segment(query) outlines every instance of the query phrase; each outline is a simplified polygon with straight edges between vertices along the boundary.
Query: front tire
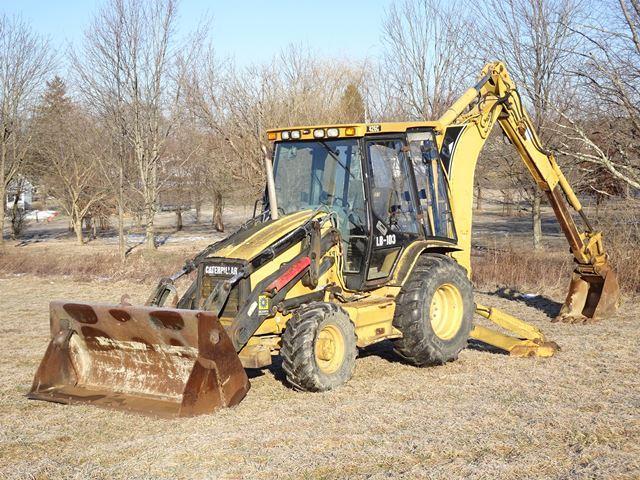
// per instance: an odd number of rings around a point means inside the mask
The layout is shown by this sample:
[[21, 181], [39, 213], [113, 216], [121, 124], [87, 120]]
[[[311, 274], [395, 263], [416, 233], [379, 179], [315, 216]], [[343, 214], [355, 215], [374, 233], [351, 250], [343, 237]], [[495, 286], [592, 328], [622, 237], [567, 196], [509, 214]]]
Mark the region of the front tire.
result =
[[353, 374], [357, 352], [355, 328], [348, 314], [335, 303], [315, 302], [308, 305], [298, 308], [286, 325], [286, 328], [282, 335], [282, 344], [280, 352], [282, 359], [282, 365], [287, 381], [293, 388], [303, 391], [327, 391], [346, 383]]
[[403, 337], [394, 341], [395, 351], [408, 362], [417, 366], [439, 365], [457, 359], [459, 352], [466, 347], [472, 323], [475, 308], [473, 298], [473, 289], [464, 269], [451, 258], [437, 254], [421, 255], [397, 299], [394, 326], [402, 332]]

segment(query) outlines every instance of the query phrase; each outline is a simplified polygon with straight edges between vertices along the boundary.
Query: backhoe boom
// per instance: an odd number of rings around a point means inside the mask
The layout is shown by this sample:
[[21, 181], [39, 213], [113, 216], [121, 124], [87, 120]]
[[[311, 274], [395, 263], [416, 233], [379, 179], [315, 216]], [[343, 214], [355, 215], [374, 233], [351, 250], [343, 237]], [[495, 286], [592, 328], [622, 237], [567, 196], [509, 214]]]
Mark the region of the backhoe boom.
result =
[[[455, 199], [465, 196], [457, 194], [463, 190], [470, 192], [478, 153], [496, 122], [515, 147], [538, 187], [545, 192], [568, 242], [576, 264], [572, 279], [569, 293], [557, 319], [572, 323], [607, 317], [615, 313], [618, 304], [619, 288], [616, 276], [608, 263], [601, 232], [593, 230], [578, 199], [551, 152], [545, 150], [523, 104], [517, 89], [502, 62], [487, 64], [483, 70], [481, 80], [473, 87], [467, 90], [440, 118], [438, 122], [442, 130], [455, 126], [465, 126], [458, 143], [466, 141], [474, 144], [475, 152], [472, 168], [467, 165], [463, 174], [458, 167], [449, 173], [455, 210]], [[580, 215], [586, 227], [583, 232], [578, 229], [567, 206], [567, 202]], [[461, 239], [469, 245], [463, 245], [463, 251], [468, 254], [470, 245], [470, 215]], [[468, 192], [465, 204], [460, 207], [470, 211]], [[468, 152], [470, 148], [461, 151]]]

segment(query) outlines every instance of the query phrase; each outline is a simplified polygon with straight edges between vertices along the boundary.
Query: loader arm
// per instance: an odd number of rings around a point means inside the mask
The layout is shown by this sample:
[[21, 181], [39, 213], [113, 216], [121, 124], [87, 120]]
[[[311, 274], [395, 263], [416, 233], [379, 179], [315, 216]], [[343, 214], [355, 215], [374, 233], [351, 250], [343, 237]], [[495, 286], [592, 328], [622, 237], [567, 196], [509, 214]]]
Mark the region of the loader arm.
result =
[[[573, 323], [604, 318], [614, 314], [618, 306], [619, 292], [617, 278], [608, 262], [601, 232], [593, 230], [579, 201], [557, 163], [552, 152], [545, 150], [524, 106], [515, 84], [501, 62], [489, 63], [483, 70], [481, 78], [475, 86], [467, 90], [438, 120], [440, 130], [445, 131], [451, 128], [461, 129], [456, 144], [457, 155], [462, 156], [462, 166], [452, 156], [449, 166], [449, 174], [455, 218], [462, 219], [458, 226], [463, 250], [457, 254], [462, 264], [469, 268], [470, 258], [470, 241], [473, 181], [475, 167], [479, 153], [493, 127], [497, 122], [518, 152], [527, 169], [540, 189], [545, 192], [561, 228], [569, 244], [576, 266], [572, 279], [569, 293], [557, 319]], [[579, 214], [584, 223], [584, 231], [578, 228], [568, 208], [567, 203]]]

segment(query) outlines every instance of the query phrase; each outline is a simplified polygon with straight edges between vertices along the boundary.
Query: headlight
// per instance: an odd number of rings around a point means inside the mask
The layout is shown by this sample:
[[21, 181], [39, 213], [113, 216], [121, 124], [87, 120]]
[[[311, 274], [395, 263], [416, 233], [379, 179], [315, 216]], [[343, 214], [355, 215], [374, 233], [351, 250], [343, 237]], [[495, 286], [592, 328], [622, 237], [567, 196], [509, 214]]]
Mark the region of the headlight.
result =
[[331, 128], [327, 129], [327, 136], [330, 137], [338, 137], [339, 135], [339, 129], [337, 128]]
[[301, 132], [298, 130], [295, 130], [291, 131], [290, 135], [292, 139], [300, 139], [301, 137]]
[[325, 136], [325, 132], [324, 129], [315, 129], [313, 132], [314, 139], [315, 138], [322, 138]]
[[282, 130], [281, 135], [282, 140], [289, 140], [290, 138], [290, 132], [288, 131], [283, 131]]

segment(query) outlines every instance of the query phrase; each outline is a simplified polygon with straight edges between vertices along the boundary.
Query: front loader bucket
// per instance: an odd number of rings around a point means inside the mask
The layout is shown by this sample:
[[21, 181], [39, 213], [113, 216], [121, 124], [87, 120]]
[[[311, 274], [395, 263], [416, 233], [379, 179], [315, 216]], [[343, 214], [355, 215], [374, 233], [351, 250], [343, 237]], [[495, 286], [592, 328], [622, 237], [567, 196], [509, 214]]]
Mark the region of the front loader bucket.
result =
[[137, 412], [164, 417], [188, 416], [209, 413], [219, 408], [236, 405], [243, 399], [249, 388], [248, 378], [228, 336], [215, 315], [210, 312], [166, 308], [95, 304], [56, 301], [50, 304], [51, 341], [35, 376], [28, 398], [63, 403], [89, 403], [104, 407]]
[[552, 321], [570, 323], [587, 323], [614, 316], [619, 306], [620, 300], [620, 290], [616, 273], [608, 265], [598, 270], [599, 275], [584, 274], [577, 271], [573, 272], [568, 294], [558, 316]]

